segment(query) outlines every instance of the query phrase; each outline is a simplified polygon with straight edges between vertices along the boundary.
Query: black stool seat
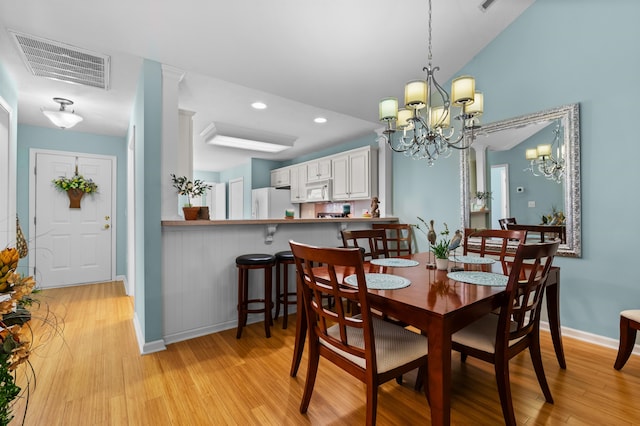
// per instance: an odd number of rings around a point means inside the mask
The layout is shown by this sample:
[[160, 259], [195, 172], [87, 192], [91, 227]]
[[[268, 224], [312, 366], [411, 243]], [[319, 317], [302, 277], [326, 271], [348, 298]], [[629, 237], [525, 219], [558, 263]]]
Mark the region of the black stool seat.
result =
[[275, 257], [270, 254], [247, 254], [236, 257], [236, 265], [264, 265], [276, 262], [275, 261]]
[[286, 251], [281, 251], [276, 253], [275, 256], [277, 261], [289, 261], [294, 262], [294, 257], [292, 253], [292, 251], [288, 250]]
[[[236, 265], [238, 269], [238, 317], [237, 338], [241, 338], [242, 330], [247, 322], [247, 317], [249, 313], [264, 313], [264, 324], [266, 337], [270, 337], [270, 327], [272, 323], [271, 311], [273, 306], [272, 299], [272, 269], [276, 264], [276, 257], [270, 254], [261, 254], [247, 254], [236, 257]], [[249, 299], [248, 274], [251, 269], [264, 269], [264, 284], [265, 288], [264, 299]], [[263, 308], [249, 309], [249, 304], [263, 304]]]

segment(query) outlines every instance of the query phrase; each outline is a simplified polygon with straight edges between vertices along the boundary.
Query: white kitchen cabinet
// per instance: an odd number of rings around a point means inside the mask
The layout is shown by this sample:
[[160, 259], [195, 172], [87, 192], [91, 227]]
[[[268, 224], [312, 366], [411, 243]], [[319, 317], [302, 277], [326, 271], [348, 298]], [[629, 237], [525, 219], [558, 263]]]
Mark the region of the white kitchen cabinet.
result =
[[377, 195], [377, 151], [367, 147], [346, 152], [342, 154], [334, 156], [332, 160], [333, 194], [332, 198], [334, 201], [367, 199]]
[[326, 180], [331, 178], [332, 169], [331, 162], [331, 158], [324, 158], [306, 163], [307, 171], [307, 182], [311, 183]]
[[307, 171], [306, 165], [300, 165], [296, 166], [289, 167], [290, 182], [291, 196], [291, 202], [296, 203], [302, 203], [306, 201], [306, 193]]
[[290, 168], [282, 168], [280, 169], [275, 169], [271, 171], [270, 181], [271, 183], [271, 187], [279, 188], [286, 187], [290, 186]]

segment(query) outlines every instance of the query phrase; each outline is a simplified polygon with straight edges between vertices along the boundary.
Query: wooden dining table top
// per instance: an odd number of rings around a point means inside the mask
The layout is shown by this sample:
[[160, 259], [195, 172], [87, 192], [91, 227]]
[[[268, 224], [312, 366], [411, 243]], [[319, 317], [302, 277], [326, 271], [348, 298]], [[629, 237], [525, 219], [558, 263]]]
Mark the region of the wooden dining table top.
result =
[[[505, 287], [488, 286], [464, 283], [448, 278], [448, 272], [427, 267], [435, 262], [433, 256], [429, 251], [400, 257], [420, 262], [417, 266], [380, 266], [365, 262], [365, 273], [379, 273], [395, 275], [408, 279], [411, 283], [408, 287], [391, 290], [381, 290], [369, 289], [368, 291], [372, 299], [392, 299], [395, 305], [411, 310], [418, 309], [433, 315], [444, 316], [488, 298], [494, 298], [499, 294], [504, 293]], [[346, 277], [355, 273], [354, 268], [336, 268], [339, 282]], [[502, 274], [500, 262], [496, 261], [492, 266], [492, 272]], [[318, 278], [323, 279], [323, 270], [321, 266], [314, 270]], [[467, 269], [479, 270], [478, 265], [467, 265]], [[449, 265], [463, 266], [464, 264], [450, 261]]]

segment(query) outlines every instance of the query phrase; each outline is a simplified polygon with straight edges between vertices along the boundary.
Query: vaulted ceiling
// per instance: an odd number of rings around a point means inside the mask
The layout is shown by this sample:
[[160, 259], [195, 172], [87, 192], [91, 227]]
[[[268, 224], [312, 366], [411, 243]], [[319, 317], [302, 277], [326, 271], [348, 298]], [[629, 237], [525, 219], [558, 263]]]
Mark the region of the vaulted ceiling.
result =
[[[93, 0], [27, 0], [0, 2], [0, 59], [17, 84], [19, 93], [18, 114], [20, 123], [53, 128], [39, 109], [55, 107], [52, 97], [68, 98], [75, 102], [74, 109], [86, 119], [70, 131], [126, 136], [142, 59], [146, 58], [183, 70], [186, 74], [180, 85], [179, 107], [194, 112], [194, 169], [218, 171], [240, 164], [250, 157], [284, 160], [371, 134], [382, 125], [377, 121], [379, 99], [388, 96], [402, 98], [404, 82], [424, 76], [422, 69], [427, 63], [428, 0], [403, 0], [396, 2], [377, 0], [304, 0], [172, 1], [112, 0], [108, 2]], [[444, 83], [536, 0], [433, 0], [433, 64], [439, 66], [438, 80]], [[19, 55], [9, 29], [111, 56], [109, 90], [57, 81], [30, 74]], [[294, 147], [275, 155], [206, 145], [199, 133], [212, 121], [238, 125], [256, 130], [291, 135], [297, 138]], [[264, 110], [254, 110], [249, 105], [260, 100], [269, 106]], [[328, 119], [326, 124], [316, 124], [312, 120], [319, 115]], [[485, 93], [485, 107], [490, 109], [491, 95]]]

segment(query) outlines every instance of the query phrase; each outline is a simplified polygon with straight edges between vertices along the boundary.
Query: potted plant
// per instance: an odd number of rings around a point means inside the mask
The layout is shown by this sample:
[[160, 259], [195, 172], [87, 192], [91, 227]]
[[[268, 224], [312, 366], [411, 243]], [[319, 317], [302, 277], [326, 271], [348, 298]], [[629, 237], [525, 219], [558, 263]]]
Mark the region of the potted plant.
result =
[[451, 241], [447, 238], [449, 234], [448, 225], [443, 222], [444, 230], [439, 234], [444, 237], [439, 241], [437, 241], [437, 235], [434, 228], [435, 220], [430, 220], [428, 225], [425, 220], [420, 217], [416, 218], [426, 227], [423, 228], [418, 224], [413, 225], [424, 234], [429, 242], [429, 249], [434, 255], [436, 263], [436, 268], [439, 270], [447, 270], [448, 268], [450, 245]]
[[59, 178], [52, 180], [53, 185], [58, 189], [67, 193], [70, 201], [69, 208], [80, 208], [80, 203], [84, 194], [95, 194], [98, 190], [98, 186], [91, 178], [87, 179], [76, 173], [70, 178], [61, 175]]
[[200, 207], [196, 207], [192, 206], [192, 198], [200, 197], [205, 194], [206, 190], [211, 188], [211, 186], [198, 179], [191, 181], [185, 176], [178, 177], [174, 174], [171, 175], [173, 187], [177, 189], [179, 195], [187, 195], [187, 203], [184, 204], [183, 209], [185, 220], [194, 220], [198, 218]]
[[430, 245], [430, 251], [434, 254], [436, 263], [436, 268], [439, 270], [448, 270], [449, 254], [449, 250], [450, 240], [444, 238], [439, 240], [436, 244]]
[[478, 206], [478, 210], [484, 210], [486, 205], [486, 200], [491, 199], [492, 199], [492, 192], [490, 191], [477, 191], [476, 194], [476, 205]]

